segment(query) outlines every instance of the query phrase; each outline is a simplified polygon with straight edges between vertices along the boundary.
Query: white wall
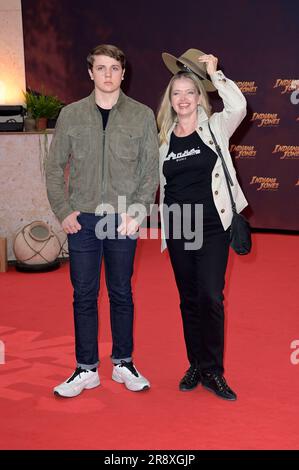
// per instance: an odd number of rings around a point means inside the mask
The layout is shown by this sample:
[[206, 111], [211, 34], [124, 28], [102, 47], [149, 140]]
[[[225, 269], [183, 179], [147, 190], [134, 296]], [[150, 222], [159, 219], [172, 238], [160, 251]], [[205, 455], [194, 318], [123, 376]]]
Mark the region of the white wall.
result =
[[0, 104], [22, 104], [24, 101], [22, 92], [26, 87], [25, 76], [24, 53], [23, 28], [22, 23], [21, 0], [0, 0]]
[[26, 225], [37, 220], [41, 220], [49, 224], [63, 244], [66, 238], [61, 226], [55, 217], [50, 207], [47, 197], [44, 172], [44, 161], [53, 135], [50, 134], [21, 132], [17, 134], [11, 133], [0, 133], [0, 237], [7, 237], [8, 253], [8, 260], [14, 260], [15, 258], [13, 251], [13, 241], [16, 234]]

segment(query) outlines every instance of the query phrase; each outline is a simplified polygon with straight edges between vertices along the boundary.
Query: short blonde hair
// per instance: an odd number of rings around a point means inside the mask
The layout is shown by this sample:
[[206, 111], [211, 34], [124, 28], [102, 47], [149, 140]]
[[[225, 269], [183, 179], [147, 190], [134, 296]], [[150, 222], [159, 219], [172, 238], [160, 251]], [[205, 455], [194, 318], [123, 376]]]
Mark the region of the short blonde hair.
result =
[[171, 105], [171, 95], [174, 82], [182, 78], [188, 78], [193, 82], [198, 93], [202, 97], [202, 101], [201, 105], [209, 117], [211, 114], [211, 104], [210, 106], [208, 95], [204, 87], [200, 78], [196, 74], [189, 72], [177, 72], [171, 79], [166, 89], [162, 98], [157, 117], [157, 122], [160, 133], [159, 134], [160, 144], [167, 143], [167, 136], [169, 131], [173, 124], [177, 120], [177, 116]]

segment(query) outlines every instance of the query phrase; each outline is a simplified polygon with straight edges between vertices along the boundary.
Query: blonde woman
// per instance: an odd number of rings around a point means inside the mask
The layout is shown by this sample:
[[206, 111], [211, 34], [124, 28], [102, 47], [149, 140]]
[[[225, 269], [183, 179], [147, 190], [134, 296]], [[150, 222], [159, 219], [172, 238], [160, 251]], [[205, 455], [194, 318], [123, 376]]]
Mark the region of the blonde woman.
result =
[[[228, 147], [229, 139], [246, 115], [246, 100], [234, 82], [225, 77], [221, 70], [217, 71], [217, 58], [210, 54], [205, 54], [195, 49], [190, 49], [178, 58], [166, 53], [162, 54], [164, 63], [173, 74], [164, 95], [158, 115], [158, 124], [160, 131], [160, 200], [162, 235], [162, 252], [167, 246], [180, 298], [180, 303], [187, 354], [190, 366], [179, 385], [180, 391], [190, 391], [200, 384], [220, 397], [227, 400], [236, 400], [236, 394], [228, 385], [223, 375], [224, 325], [223, 293], [229, 248], [229, 234], [232, 217], [231, 205], [221, 161], [216, 152], [214, 143], [209, 129], [209, 124], [220, 146], [233, 183], [232, 190], [238, 213], [246, 207], [247, 202], [238, 183]], [[224, 107], [222, 112], [212, 114], [207, 92], [217, 90], [223, 101]], [[191, 242], [189, 234], [186, 235], [186, 221], [190, 225], [189, 229], [193, 235], [193, 242], [202, 237], [201, 246]], [[179, 219], [174, 214], [173, 207], [180, 210]], [[201, 221], [198, 216], [203, 209]]]

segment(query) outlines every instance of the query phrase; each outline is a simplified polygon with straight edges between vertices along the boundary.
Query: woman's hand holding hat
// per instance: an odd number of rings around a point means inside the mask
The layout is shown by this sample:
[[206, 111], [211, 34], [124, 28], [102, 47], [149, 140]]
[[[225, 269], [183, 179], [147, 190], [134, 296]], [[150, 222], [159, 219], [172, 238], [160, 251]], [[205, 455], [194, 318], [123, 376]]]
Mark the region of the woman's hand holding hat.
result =
[[217, 58], [211, 54], [202, 54], [198, 59], [199, 63], [200, 62], [206, 63], [206, 67], [207, 73], [211, 76], [217, 70], [218, 58]]
[[214, 73], [216, 71], [217, 63], [218, 59], [211, 55], [206, 54], [198, 49], [191, 48], [186, 51], [180, 56], [176, 57], [171, 54], [164, 52], [162, 54], [162, 58], [164, 63], [169, 70], [174, 74], [182, 71], [189, 72], [191, 71], [197, 75], [198, 75], [201, 80], [203, 85], [208, 92], [215, 91], [216, 89], [212, 82], [208, 77], [208, 74]]

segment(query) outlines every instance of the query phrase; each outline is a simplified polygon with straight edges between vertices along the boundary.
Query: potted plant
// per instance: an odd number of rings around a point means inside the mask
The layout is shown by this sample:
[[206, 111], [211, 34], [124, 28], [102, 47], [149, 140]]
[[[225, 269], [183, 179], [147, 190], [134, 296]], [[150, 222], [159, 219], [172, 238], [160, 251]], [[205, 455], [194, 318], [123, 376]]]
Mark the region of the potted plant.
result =
[[61, 110], [64, 105], [56, 96], [51, 96], [51, 95], [47, 97], [48, 99], [48, 108], [47, 123], [47, 127], [50, 128], [54, 128], [56, 124], [57, 118]]
[[64, 104], [55, 96], [51, 95], [39, 94], [28, 89], [24, 94], [27, 108], [27, 112], [28, 116], [32, 116], [35, 120], [37, 130], [45, 130], [47, 127], [47, 120], [56, 119], [60, 111]]

